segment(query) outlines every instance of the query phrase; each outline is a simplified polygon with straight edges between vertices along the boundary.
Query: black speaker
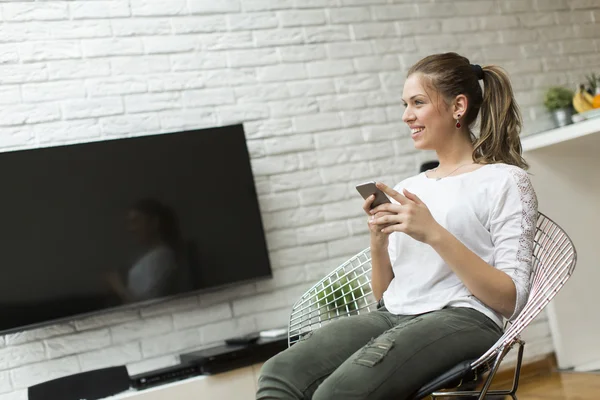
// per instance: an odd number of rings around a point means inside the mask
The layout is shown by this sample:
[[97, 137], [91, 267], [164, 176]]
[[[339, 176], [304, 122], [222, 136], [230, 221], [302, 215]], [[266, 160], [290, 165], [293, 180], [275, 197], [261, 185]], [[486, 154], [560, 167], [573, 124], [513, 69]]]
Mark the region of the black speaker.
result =
[[48, 381], [32, 386], [28, 388], [28, 399], [31, 400], [95, 400], [114, 395], [127, 390], [130, 388], [130, 379], [127, 370], [125, 366], [117, 366], [80, 373]]

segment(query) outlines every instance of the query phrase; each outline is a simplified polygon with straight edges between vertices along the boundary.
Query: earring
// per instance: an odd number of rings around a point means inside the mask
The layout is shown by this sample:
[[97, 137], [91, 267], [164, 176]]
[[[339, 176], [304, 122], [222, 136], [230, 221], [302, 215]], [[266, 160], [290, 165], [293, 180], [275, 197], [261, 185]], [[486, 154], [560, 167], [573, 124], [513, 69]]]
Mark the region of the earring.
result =
[[461, 115], [460, 114], [457, 116], [456, 123], [456, 127], [457, 129], [461, 128], [460, 120], [459, 119]]

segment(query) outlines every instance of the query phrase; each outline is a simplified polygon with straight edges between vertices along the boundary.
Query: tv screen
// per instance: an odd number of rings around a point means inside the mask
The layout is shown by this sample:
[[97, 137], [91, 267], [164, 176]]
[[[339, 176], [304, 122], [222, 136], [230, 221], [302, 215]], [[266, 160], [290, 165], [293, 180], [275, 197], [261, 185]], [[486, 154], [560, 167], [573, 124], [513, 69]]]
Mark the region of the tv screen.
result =
[[0, 153], [0, 179], [2, 183], [0, 236], [1, 257], [0, 302], [0, 331], [14, 331], [94, 312], [141, 303], [272, 276], [243, 125], [225, 127]]

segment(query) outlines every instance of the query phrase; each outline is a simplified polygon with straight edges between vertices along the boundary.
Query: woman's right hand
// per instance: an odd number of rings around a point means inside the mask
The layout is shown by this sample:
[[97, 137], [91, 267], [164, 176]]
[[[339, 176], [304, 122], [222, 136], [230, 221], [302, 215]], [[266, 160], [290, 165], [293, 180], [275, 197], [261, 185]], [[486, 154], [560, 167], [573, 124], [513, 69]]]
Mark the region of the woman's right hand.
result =
[[363, 209], [368, 216], [368, 220], [367, 222], [371, 236], [371, 241], [382, 245], [386, 244], [390, 233], [385, 233], [381, 232], [382, 226], [369, 223], [369, 222], [377, 218], [381, 217], [385, 215], [392, 215], [395, 213], [387, 212], [379, 212], [375, 214], [371, 214], [371, 205], [375, 199], [375, 195], [372, 195], [367, 198], [363, 204]]

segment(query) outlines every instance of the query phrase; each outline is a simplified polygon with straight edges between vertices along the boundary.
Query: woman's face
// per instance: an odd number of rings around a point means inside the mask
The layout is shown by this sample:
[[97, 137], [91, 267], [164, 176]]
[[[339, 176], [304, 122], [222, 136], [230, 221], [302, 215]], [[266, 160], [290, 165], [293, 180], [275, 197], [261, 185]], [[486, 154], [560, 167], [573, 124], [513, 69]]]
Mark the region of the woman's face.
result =
[[405, 110], [403, 116], [403, 120], [411, 129], [411, 136], [414, 141], [415, 148], [426, 150], [436, 150], [446, 140], [455, 128], [455, 121], [452, 114], [451, 109], [440, 95], [433, 90], [423, 86], [421, 82], [422, 75], [417, 73], [409, 76], [406, 81], [404, 86], [402, 99], [405, 105]]
[[127, 216], [127, 225], [128, 231], [132, 233], [141, 244], [147, 244], [152, 243], [158, 234], [158, 227], [156, 219], [149, 216], [135, 209], [134, 210], [130, 210]]

